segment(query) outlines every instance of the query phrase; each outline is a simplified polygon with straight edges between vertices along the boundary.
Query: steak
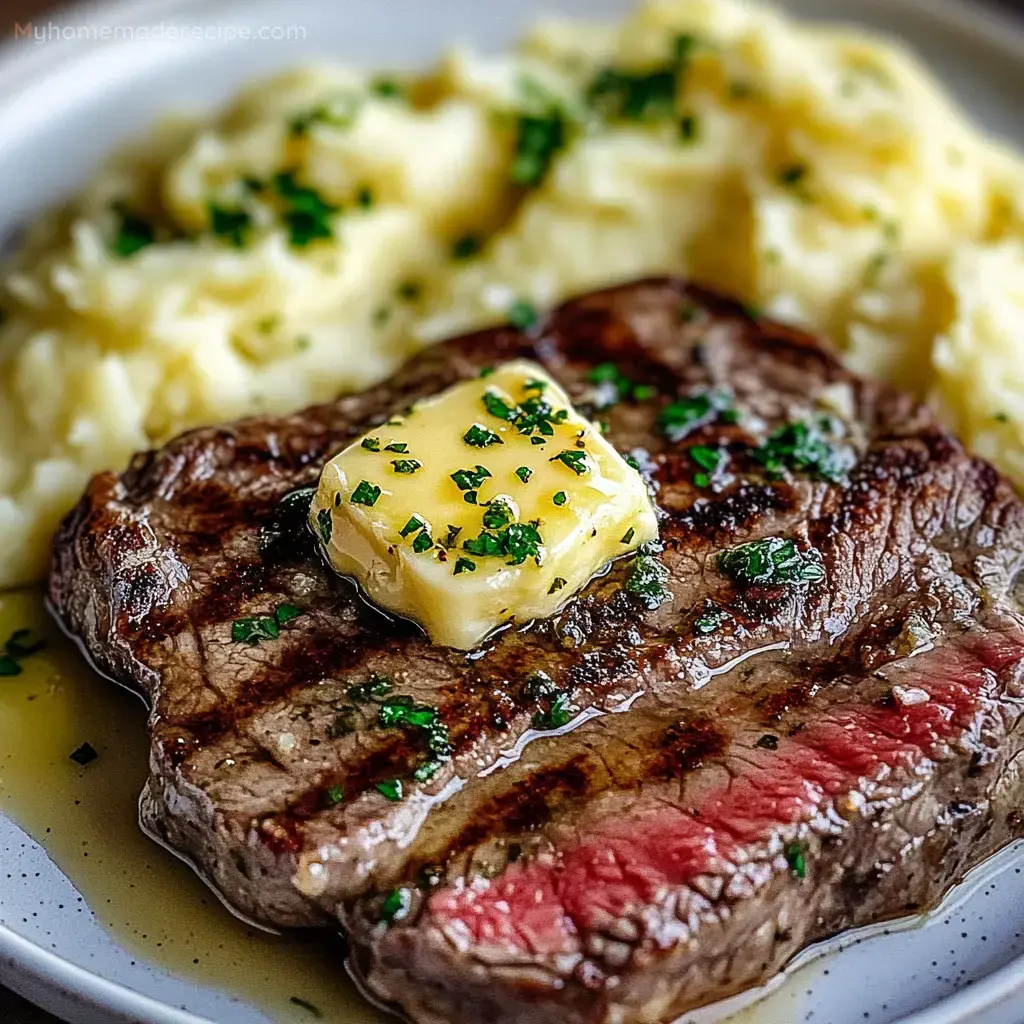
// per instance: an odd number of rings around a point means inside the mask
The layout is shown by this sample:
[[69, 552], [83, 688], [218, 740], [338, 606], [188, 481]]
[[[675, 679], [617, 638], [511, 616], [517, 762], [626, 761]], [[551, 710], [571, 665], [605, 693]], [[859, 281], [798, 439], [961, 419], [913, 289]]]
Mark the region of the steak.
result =
[[[51, 606], [101, 670], [150, 701], [151, 773], [140, 805], [143, 826], [190, 861], [238, 912], [274, 927], [343, 927], [351, 942], [351, 964], [372, 992], [419, 1022], [658, 1022], [766, 980], [807, 944], [843, 930], [929, 907], [971, 867], [1022, 833], [1024, 623], [1014, 588], [1024, 561], [1024, 509], [1009, 484], [905, 395], [851, 375], [820, 342], [708, 291], [672, 280], [650, 280], [581, 297], [555, 310], [528, 331], [498, 327], [429, 348], [381, 387], [292, 415], [193, 431], [93, 481], [54, 542]], [[304, 503], [325, 462], [360, 434], [410, 405], [498, 362], [525, 357], [541, 363], [646, 476], [662, 515], [660, 546], [614, 563], [551, 619], [496, 634], [473, 653], [435, 647], [415, 625], [380, 614], [325, 565], [304, 525]], [[430, 741], [424, 729], [390, 724], [380, 712], [389, 694], [434, 709], [451, 753], [431, 779], [415, 781]], [[235, 624], [256, 618], [273, 628], [240, 643]]]

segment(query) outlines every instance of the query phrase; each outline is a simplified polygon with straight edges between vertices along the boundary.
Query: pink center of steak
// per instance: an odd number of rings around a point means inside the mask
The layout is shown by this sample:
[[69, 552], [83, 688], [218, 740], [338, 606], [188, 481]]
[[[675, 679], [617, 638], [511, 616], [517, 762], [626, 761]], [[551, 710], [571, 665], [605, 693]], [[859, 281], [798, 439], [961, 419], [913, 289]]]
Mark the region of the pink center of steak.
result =
[[[899, 670], [895, 695], [880, 702], [840, 704], [793, 735], [779, 737], [777, 750], [765, 750], [735, 739], [725, 755], [729, 776], [700, 791], [691, 804], [678, 806], [659, 784], [637, 790], [629, 804], [584, 825], [582, 840], [557, 844], [555, 855], [523, 865], [513, 864], [496, 880], [479, 879], [436, 893], [428, 903], [434, 921], [458, 947], [499, 947], [508, 953], [550, 955], [578, 953], [581, 931], [596, 929], [639, 908], [673, 898], [703, 876], [716, 876], [737, 896], [760, 887], [778, 870], [789, 870], [784, 837], [796, 837], [800, 825], [841, 818], [843, 807], [870, 802], [895, 778], [908, 787], [959, 746], [969, 746], [995, 690], [997, 677], [1022, 660], [1021, 638], [995, 633], [972, 636], [907, 661]], [[663, 946], [679, 940], [680, 933], [653, 935]], [[712, 775], [714, 768], [704, 768], [697, 775]]]

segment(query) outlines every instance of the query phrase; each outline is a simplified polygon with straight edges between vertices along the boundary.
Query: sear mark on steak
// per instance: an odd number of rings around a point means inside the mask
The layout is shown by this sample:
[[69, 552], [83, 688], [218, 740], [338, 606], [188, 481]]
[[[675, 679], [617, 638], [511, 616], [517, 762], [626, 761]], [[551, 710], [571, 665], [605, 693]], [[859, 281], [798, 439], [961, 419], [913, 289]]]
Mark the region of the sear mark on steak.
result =
[[[101, 668], [151, 700], [152, 771], [141, 803], [144, 825], [185, 855], [245, 915], [282, 927], [345, 925], [356, 965], [375, 994], [424, 1022], [485, 1020], [565, 1024], [662, 1020], [764, 980], [815, 939], [934, 903], [965, 871], [1024, 831], [1018, 805], [1024, 628], [1015, 587], [1024, 559], [1024, 510], [1010, 486], [904, 395], [854, 377], [813, 337], [749, 315], [727, 299], [673, 280], [651, 280], [586, 296], [561, 306], [533, 331], [489, 330], [430, 348], [380, 387], [293, 415], [195, 431], [136, 459], [124, 475], [100, 474], [58, 532], [50, 584], [51, 605]], [[414, 625], [379, 614], [323, 565], [304, 532], [293, 492], [315, 485], [322, 465], [354, 437], [411, 404], [504, 359], [539, 360], [584, 411], [607, 421], [607, 437], [640, 466], [664, 515], [652, 590], [635, 587], [641, 560], [617, 562], [552, 619], [498, 635], [470, 654], [432, 646]], [[813, 459], [772, 469], [760, 448], [788, 424], [824, 417], [853, 457], [847, 474], [815, 473]], [[719, 563], [721, 550], [765, 538], [786, 538], [798, 559], [820, 555], [824, 573], [795, 586]], [[426, 728], [380, 726], [379, 677], [397, 694], [434, 710], [452, 754], [429, 780], [414, 780], [433, 743]], [[604, 409], [590, 372], [607, 361], [656, 395]], [[231, 639], [236, 619], [272, 616], [282, 606], [297, 610], [274, 638], [248, 645]], [[729, 453], [710, 486], [696, 486], [696, 445]], [[559, 693], [575, 719], [552, 733], [540, 727]], [[713, 408], [680, 423], [678, 404], [714, 394]]]

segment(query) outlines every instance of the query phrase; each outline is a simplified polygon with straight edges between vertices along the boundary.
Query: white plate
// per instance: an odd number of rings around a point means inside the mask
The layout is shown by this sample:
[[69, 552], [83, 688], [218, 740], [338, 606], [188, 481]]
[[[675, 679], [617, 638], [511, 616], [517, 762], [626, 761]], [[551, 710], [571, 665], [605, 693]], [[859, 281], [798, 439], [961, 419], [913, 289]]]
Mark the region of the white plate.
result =
[[[304, 25], [306, 39], [233, 42], [216, 31], [185, 41], [15, 41], [0, 50], [0, 238], [8, 237], [29, 213], [75, 188], [109, 149], [169, 109], [216, 105], [247, 80], [316, 57], [374, 65], [425, 64], [453, 39], [468, 39], [489, 50], [503, 47], [533, 18], [552, 9], [583, 17], [616, 17], [629, 6], [628, 0], [268, 0], [234, 4], [207, 0], [135, 0], [81, 9], [53, 23], [116, 26], [226, 24], [256, 33], [259, 25]], [[851, 945], [798, 971], [760, 1007], [740, 1015], [749, 1024], [893, 1024], [1022, 1024], [1024, 1020], [1024, 849], [1008, 850], [965, 885], [924, 927], [898, 928], [870, 938], [846, 936]], [[89, 912], [69, 916], [78, 895], [41, 848], [11, 822], [0, 816], [0, 981], [77, 1024], [135, 1021], [156, 1024], [249, 1024], [270, 1019], [228, 995], [170, 974], [119, 946]], [[786, 5], [800, 15], [860, 22], [901, 36], [925, 57], [982, 123], [1024, 148], [1024, 32], [990, 14], [946, 0], [790, 0]], [[692, 1020], [722, 1018], [719, 1011]]]

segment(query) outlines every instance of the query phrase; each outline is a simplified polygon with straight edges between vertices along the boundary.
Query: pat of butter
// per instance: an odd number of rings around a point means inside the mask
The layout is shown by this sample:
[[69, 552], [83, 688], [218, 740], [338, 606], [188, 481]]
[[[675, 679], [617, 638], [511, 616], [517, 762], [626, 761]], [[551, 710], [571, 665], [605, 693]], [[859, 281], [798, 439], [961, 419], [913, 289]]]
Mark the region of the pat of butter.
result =
[[462, 649], [472, 648], [498, 626], [550, 616], [608, 562], [657, 537], [657, 520], [644, 482], [591, 423], [574, 411], [565, 392], [535, 363], [517, 359], [480, 378], [457, 384], [366, 434], [325, 465], [309, 516], [332, 567], [357, 581], [368, 598], [385, 609], [418, 622], [434, 642]]

